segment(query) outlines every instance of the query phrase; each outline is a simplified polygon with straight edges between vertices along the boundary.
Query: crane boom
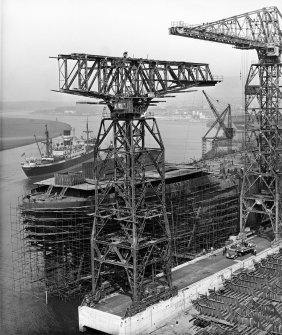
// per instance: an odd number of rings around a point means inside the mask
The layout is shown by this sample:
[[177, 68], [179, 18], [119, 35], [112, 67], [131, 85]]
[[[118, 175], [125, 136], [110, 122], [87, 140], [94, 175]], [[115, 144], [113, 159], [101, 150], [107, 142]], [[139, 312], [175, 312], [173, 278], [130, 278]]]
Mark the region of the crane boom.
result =
[[217, 110], [211, 101], [209, 97], [204, 90], [202, 91], [209, 105], [215, 116], [216, 120], [216, 121], [222, 129], [227, 139], [228, 138], [232, 138], [233, 134], [233, 131], [230, 132], [230, 129], [227, 128], [224, 122], [224, 119], [226, 114], [229, 109], [230, 111], [230, 105], [228, 105], [228, 106], [222, 114], [219, 114]]
[[264, 58], [266, 56], [278, 56], [281, 54], [282, 46], [282, 35], [279, 20], [282, 16], [277, 7], [268, 7], [239, 15], [234, 16], [224, 19], [206, 23], [199, 25], [187, 25], [183, 22], [174, 22], [169, 30], [169, 34], [198, 39], [202, 39], [215, 42], [233, 45], [235, 48], [242, 49], [256, 49], [260, 58]]
[[[202, 158], [206, 158], [206, 152], [207, 148], [206, 145], [207, 140], [212, 140], [212, 145], [215, 150], [217, 146], [217, 142], [222, 141], [227, 141], [227, 152], [230, 153], [232, 152], [232, 140], [234, 136], [234, 132], [232, 127], [231, 114], [231, 108], [229, 103], [222, 113], [219, 113], [209, 97], [203, 89], [203, 93], [215, 117], [215, 120], [210, 127], [206, 133], [202, 138]], [[210, 136], [211, 131], [217, 126], [218, 126], [215, 136]], [[218, 136], [221, 129], [223, 132], [223, 136]], [[227, 117], [227, 127], [225, 121]]]
[[126, 57], [115, 57], [85, 54], [62, 54], [57, 57], [59, 65], [59, 92], [77, 95], [92, 98], [102, 99], [108, 106], [112, 113], [113, 107], [116, 102], [132, 100], [133, 108], [138, 115], [143, 114], [145, 109], [149, 106], [153, 99], [167, 97], [171, 93], [178, 93], [197, 86], [213, 86], [222, 80], [212, 75], [208, 64], [187, 62], [166, 61]]

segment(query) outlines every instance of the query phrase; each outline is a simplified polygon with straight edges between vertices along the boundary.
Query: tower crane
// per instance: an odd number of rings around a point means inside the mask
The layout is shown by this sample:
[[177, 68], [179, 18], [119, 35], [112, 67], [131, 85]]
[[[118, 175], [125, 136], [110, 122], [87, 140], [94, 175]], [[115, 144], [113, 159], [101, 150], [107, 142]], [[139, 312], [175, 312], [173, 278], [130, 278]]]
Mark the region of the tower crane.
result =
[[281, 219], [281, 201], [280, 197], [281, 181], [281, 158], [282, 150], [281, 125], [281, 79], [282, 65], [280, 61], [282, 49], [281, 14], [277, 7], [268, 7], [220, 20], [197, 25], [187, 25], [182, 22], [173, 23], [168, 32], [173, 35], [198, 39], [233, 45], [236, 49], [249, 50], [256, 50], [260, 62], [251, 65], [245, 86], [245, 158], [243, 178], [240, 200], [240, 230], [244, 231], [246, 224], [255, 225], [259, 222], [270, 222], [274, 235], [275, 242], [281, 237], [282, 226]]
[[[141, 310], [149, 299], [161, 299], [165, 294], [167, 298], [176, 292], [171, 283], [171, 234], [165, 207], [164, 146], [156, 121], [153, 117], [145, 117], [148, 107], [162, 101], [162, 97], [171, 97], [170, 93], [186, 92], [191, 87], [214, 86], [219, 80], [212, 76], [208, 64], [131, 58], [126, 53], [121, 57], [117, 57], [83, 54], [58, 55], [59, 71], [59, 92], [98, 99], [98, 104], [106, 104], [111, 116], [102, 118], [94, 149], [94, 163], [103, 155], [105, 157], [100, 165], [94, 164], [94, 178], [96, 184], [95, 201], [95, 209], [91, 243], [92, 295], [96, 303], [114, 288], [131, 297], [132, 303], [128, 313], [133, 314]], [[145, 170], [148, 164], [156, 169], [156, 179], [149, 178]], [[114, 175], [109, 179], [105, 179], [106, 169], [114, 164]]]
[[[212, 124], [209, 129], [202, 138], [202, 158], [204, 159], [206, 156], [207, 145], [207, 141], [211, 141], [212, 145], [212, 149], [216, 152], [217, 151], [218, 143], [224, 141], [227, 147], [227, 153], [232, 153], [232, 140], [234, 136], [234, 131], [232, 125], [231, 112], [231, 108], [230, 104], [224, 109], [222, 113], [219, 113], [209, 97], [203, 89], [203, 93], [215, 117], [215, 120]], [[209, 135], [212, 131], [212, 130], [217, 127], [216, 133], [213, 136]], [[221, 130], [223, 135], [218, 136]], [[224, 123], [227, 119], [227, 124]]]

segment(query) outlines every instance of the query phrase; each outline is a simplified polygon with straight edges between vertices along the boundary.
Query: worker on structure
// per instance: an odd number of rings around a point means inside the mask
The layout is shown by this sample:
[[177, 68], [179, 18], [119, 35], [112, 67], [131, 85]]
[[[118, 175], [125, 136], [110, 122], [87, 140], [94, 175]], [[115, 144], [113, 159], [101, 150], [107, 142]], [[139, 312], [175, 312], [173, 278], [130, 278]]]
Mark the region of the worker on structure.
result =
[[214, 250], [213, 246], [212, 245], [210, 251], [211, 249], [211, 254], [213, 257]]

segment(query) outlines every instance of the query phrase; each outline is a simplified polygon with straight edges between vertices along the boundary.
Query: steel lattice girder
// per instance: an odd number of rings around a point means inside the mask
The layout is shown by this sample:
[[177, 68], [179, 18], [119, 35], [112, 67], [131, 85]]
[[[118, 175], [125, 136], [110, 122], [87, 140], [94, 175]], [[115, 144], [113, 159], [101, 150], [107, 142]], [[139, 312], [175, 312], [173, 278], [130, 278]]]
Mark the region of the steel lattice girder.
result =
[[[110, 118], [102, 120], [96, 144], [95, 157], [105, 156], [102, 167], [95, 169], [96, 183], [97, 188], [95, 216], [91, 241], [92, 245], [92, 285], [93, 293], [98, 300], [100, 296], [102, 283], [106, 281], [113, 282], [132, 297], [133, 304], [137, 305], [143, 299], [146, 288], [145, 282], [150, 283], [156, 282], [167, 289], [171, 287], [170, 263], [171, 259], [171, 237], [165, 207], [164, 162], [164, 146], [155, 119], [128, 119], [123, 120]], [[104, 181], [104, 172], [111, 159], [115, 162], [115, 173], [111, 180]], [[146, 167], [148, 163], [155, 167], [154, 178], [150, 180], [146, 172]], [[108, 146], [110, 139], [113, 139], [112, 144]], [[165, 276], [156, 276], [163, 272]]]
[[270, 219], [276, 240], [278, 236], [278, 231], [281, 227], [281, 216], [280, 211], [282, 207], [279, 201], [280, 186], [281, 146], [281, 138], [279, 126], [281, 120], [280, 105], [281, 93], [279, 82], [281, 75], [281, 67], [280, 60], [282, 49], [282, 34], [280, 26], [281, 14], [277, 7], [267, 7], [262, 9], [209, 23], [205, 23], [201, 25], [188, 26], [181, 22], [175, 22], [169, 30], [170, 34], [234, 45], [237, 49], [256, 49], [261, 64], [251, 66], [245, 89], [245, 121], [246, 125], [245, 138], [245, 153], [244, 176], [242, 187], [240, 205], [240, 222], [241, 230], [245, 228], [248, 216], [252, 211]]
[[280, 80], [282, 73], [282, 63], [276, 64], [260, 64], [252, 65], [250, 70], [245, 89], [245, 143], [246, 147], [245, 154], [245, 168], [241, 196], [241, 226], [244, 228], [250, 213], [257, 213], [268, 218], [271, 222], [275, 236], [278, 238], [279, 229], [281, 229], [281, 214], [279, 210], [281, 200], [279, 198], [281, 179], [282, 134], [281, 125], [282, 117]]
[[213, 86], [221, 80], [212, 76], [208, 64], [201, 63], [179, 62], [129, 58], [100, 56], [84, 54], [73, 54], [69, 55], [60, 55], [57, 57], [59, 62], [59, 88], [61, 92], [73, 94], [88, 97], [100, 98], [107, 101], [130, 97], [151, 99], [157, 97], [161, 97], [166, 94], [179, 91], [196, 86]]
[[[131, 312], [138, 311], [140, 304], [152, 292], [151, 288], [157, 286], [160, 293], [174, 294], [175, 290], [171, 286], [171, 236], [165, 208], [164, 163], [164, 147], [155, 119], [144, 118], [145, 112], [154, 98], [163, 97], [170, 93], [180, 92], [190, 87], [203, 86], [213, 86], [221, 80], [212, 76], [208, 64], [199, 63], [175, 62], [119, 57], [113, 57], [78, 54], [58, 55], [59, 67], [59, 92], [100, 99], [106, 103], [111, 113], [111, 118], [102, 120], [95, 146], [94, 160], [102, 159], [103, 163], [94, 169], [96, 185], [95, 211], [91, 242], [92, 290], [97, 301], [105, 293], [103, 289], [105, 281], [109, 281], [114, 288], [119, 287], [131, 296], [133, 303]], [[114, 178], [104, 180], [108, 164], [114, 163]], [[147, 175], [145, 165], [149, 163], [156, 170], [151, 177]]]
[[270, 42], [281, 48], [282, 40], [282, 35], [279, 24], [279, 18], [281, 18], [281, 14], [277, 7], [269, 7], [228, 18], [212, 22], [205, 23], [198, 25], [188, 25], [183, 22], [174, 22], [169, 30], [170, 34], [198, 39], [203, 39], [216, 42], [233, 45], [237, 48], [242, 49], [255, 49], [264, 52]]

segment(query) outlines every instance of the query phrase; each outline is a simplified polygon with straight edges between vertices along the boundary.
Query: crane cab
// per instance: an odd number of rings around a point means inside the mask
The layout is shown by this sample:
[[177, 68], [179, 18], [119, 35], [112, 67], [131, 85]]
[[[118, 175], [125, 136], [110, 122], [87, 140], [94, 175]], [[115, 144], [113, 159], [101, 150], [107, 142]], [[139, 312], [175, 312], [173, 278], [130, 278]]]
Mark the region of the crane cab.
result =
[[115, 115], [125, 115], [132, 114], [133, 112], [133, 104], [132, 100], [128, 99], [129, 100], [121, 100], [114, 103], [114, 107], [113, 112]]
[[138, 101], [134, 103], [132, 98], [127, 98], [129, 99], [122, 99], [113, 103], [113, 110], [111, 114], [112, 116], [128, 118], [133, 117], [139, 117], [145, 113], [147, 108], [142, 102]]
[[273, 43], [268, 43], [270, 44], [267, 44], [266, 52], [267, 56], [279, 56], [279, 47], [277, 46]]

